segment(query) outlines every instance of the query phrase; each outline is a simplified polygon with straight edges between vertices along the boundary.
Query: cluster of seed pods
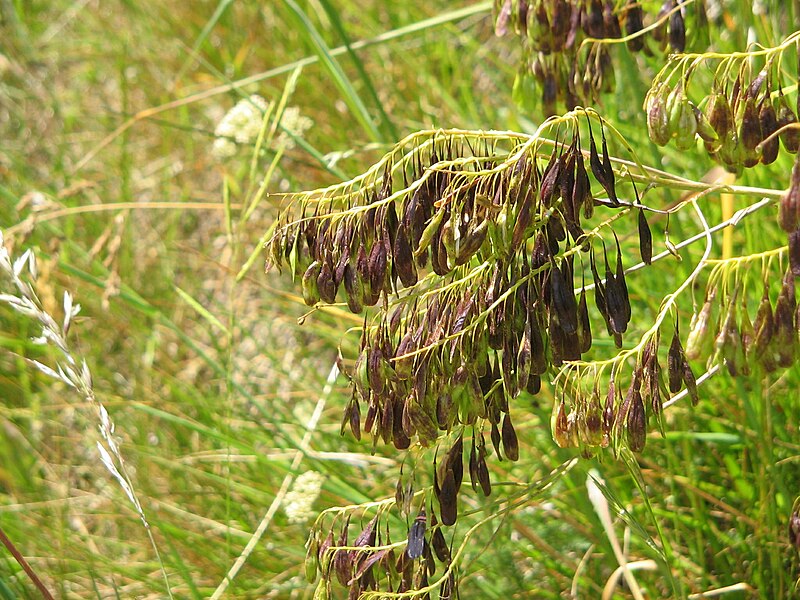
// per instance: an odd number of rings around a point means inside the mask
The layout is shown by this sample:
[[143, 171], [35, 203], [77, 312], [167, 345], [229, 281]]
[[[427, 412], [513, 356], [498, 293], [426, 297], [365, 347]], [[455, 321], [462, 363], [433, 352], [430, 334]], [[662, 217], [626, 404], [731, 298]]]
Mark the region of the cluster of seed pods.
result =
[[[680, 150], [694, 148], [698, 137], [702, 140], [707, 151], [729, 171], [736, 173], [759, 164], [771, 164], [777, 159], [781, 144], [788, 153], [796, 154], [800, 146], [800, 125], [797, 114], [800, 110], [800, 95], [794, 109], [783, 92], [771, 58], [755, 77], [749, 77], [749, 63], [743, 60], [732, 83], [724, 76], [717, 75], [710, 93], [704, 95], [705, 110], [701, 109], [690, 100], [687, 93], [693, 69], [689, 68], [674, 85], [658, 77], [645, 98], [645, 108], [650, 139], [661, 147], [673, 141]], [[729, 61], [721, 70], [729, 73], [732, 67]], [[670, 71], [675, 71], [674, 66], [667, 65]]]
[[685, 50], [687, 41], [687, 20], [696, 31], [707, 32], [708, 23], [704, 1], [665, 0], [657, 14], [653, 15], [653, 23], [661, 23], [647, 34], [643, 31], [650, 21], [639, 0], [495, 0], [495, 34], [501, 37], [513, 31], [523, 42], [523, 64], [516, 84], [517, 94], [535, 93], [534, 88], [539, 87], [544, 115], [555, 115], [558, 102], [563, 102], [567, 109], [596, 103], [601, 93], [613, 92], [616, 85], [616, 77], [609, 44], [601, 43], [581, 44], [586, 40], [618, 40], [625, 37], [627, 47], [633, 52], [652, 52], [651, 45], [680, 53]]
[[[379, 177], [357, 189], [337, 190], [301, 201], [299, 218], [284, 214], [269, 244], [272, 265], [289, 267], [302, 281], [304, 299], [308, 304], [343, 302], [353, 313], [366, 315], [355, 362], [339, 364], [351, 379], [353, 392], [341, 424], [359, 440], [364, 432], [403, 451], [416, 442], [427, 447], [448, 438], [456, 440], [434, 467], [433, 498], [425, 517], [428, 534], [421, 536], [440, 558], [438, 530], [456, 523], [461, 482], [468, 473], [473, 488], [488, 496], [493, 491], [486, 460], [491, 456], [516, 462], [520, 453], [512, 403], [521, 393], [537, 394], [546, 375], [588, 353], [593, 344], [592, 320], [601, 322], [618, 347], [632, 317], [622, 253], [618, 240], [611, 248], [595, 237], [599, 228], [583, 229], [599, 207], [610, 216], [632, 206], [617, 197], [617, 181], [602, 123], [581, 130], [576, 119], [563, 138], [545, 145], [515, 143], [507, 152], [478, 151], [457, 136], [441, 137], [433, 143], [394, 153]], [[648, 263], [652, 254], [652, 236], [642, 208], [636, 213], [642, 259]], [[366, 564], [353, 559], [338, 579], [353, 585], [353, 576]], [[590, 308], [588, 278], [594, 286], [595, 317]], [[410, 548], [405, 557], [412, 561], [422, 555]], [[422, 571], [403, 565], [412, 571], [415, 586]]]
[[[437, 524], [435, 514], [428, 520], [424, 507], [410, 526], [406, 550], [395, 549], [391, 540], [388, 519], [381, 523], [382, 513], [371, 519], [353, 541], [349, 542], [351, 520], [348, 516], [334, 534], [333, 526], [324, 538], [318, 531], [312, 532], [307, 545], [306, 568], [306, 579], [313, 584], [319, 571], [322, 575], [314, 599], [321, 600], [332, 597], [331, 587], [334, 580], [348, 589], [348, 599], [356, 600], [365, 591], [384, 591], [400, 593], [429, 587], [430, 578], [437, 574], [437, 561], [445, 569], [438, 582], [438, 599], [449, 600], [456, 598], [458, 593], [458, 581], [455, 568], [451, 563], [451, 550], [446, 540], [441, 526]], [[431, 597], [427, 593], [418, 597]]]

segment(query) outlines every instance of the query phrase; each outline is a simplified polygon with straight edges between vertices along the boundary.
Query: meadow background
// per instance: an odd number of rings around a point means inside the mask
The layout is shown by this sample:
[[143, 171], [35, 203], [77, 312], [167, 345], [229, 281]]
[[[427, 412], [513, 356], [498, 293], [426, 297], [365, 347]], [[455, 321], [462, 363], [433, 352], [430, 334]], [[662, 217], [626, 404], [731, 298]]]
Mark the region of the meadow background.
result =
[[[71, 353], [90, 367], [95, 393], [115, 422], [117, 438], [176, 598], [206, 598], [216, 592], [240, 555], [245, 559], [224, 593], [227, 598], [311, 598], [315, 587], [303, 578], [304, 545], [312, 519], [285, 509], [294, 478], [311, 471], [321, 474], [322, 487], [309, 512], [391, 496], [403, 457], [391, 448], [339, 436], [341, 413], [349, 396], [345, 378], [327, 382], [343, 332], [360, 321], [336, 306], [309, 315], [290, 276], [264, 272], [261, 243], [281, 204], [281, 193], [324, 186], [357, 175], [409, 132], [432, 127], [534, 131], [539, 119], [510, 100], [520, 50], [511, 40], [494, 38], [490, 2], [311, 0], [306, 2], [1, 0], [0, 5], [0, 226], [14, 257], [33, 247], [38, 260], [36, 291], [44, 310], [60, 321], [65, 289], [82, 305], [68, 336]], [[800, 492], [800, 371], [794, 368], [760, 380], [718, 376], [702, 387], [700, 405], [676, 404], [668, 413], [666, 438], [652, 434], [640, 458], [641, 486], [611, 457], [583, 461], [545, 493], [481, 530], [462, 569], [461, 598], [597, 598], [619, 563], [585, 489], [588, 470], [599, 471], [616, 506], [615, 528], [630, 561], [654, 560], [663, 548], [680, 596], [726, 587], [725, 598], [790, 598], [798, 572], [786, 530], [793, 502]], [[52, 365], [60, 354], [30, 341], [41, 333], [37, 322], [0, 304], [0, 525], [57, 598], [165, 598], [167, 593], [160, 565], [136, 510], [99, 458], [97, 408], [63, 383], [31, 367], [30, 358]], [[704, 153], [683, 153], [649, 143], [640, 104], [662, 57], [636, 58], [622, 52], [617, 91], [598, 106], [652, 165], [698, 180], [715, 166]], [[548, 388], [516, 420], [522, 459], [493, 465], [492, 480], [512, 486], [542, 477], [573, 454], [555, 447], [550, 431], [552, 394]], [[254, 93], [272, 103], [272, 114], [300, 115], [303, 125], [268, 118], [260, 140], [239, 144], [225, 161], [214, 151], [215, 131], [228, 110]], [[721, 50], [744, 48], [748, 30], [767, 46], [789, 33], [791, 20], [753, 15], [748, 2], [723, 2]], [[662, 291], [686, 277], [690, 264], [643, 270], [629, 286], [638, 312], [654, 315]], [[737, 226], [728, 243], [742, 253], [784, 244], [771, 210]], [[0, 598], [38, 598], [39, 593], [9, 554], [0, 550]], [[746, 172], [739, 183], [786, 188], [793, 158], [784, 154], [773, 165]], [[636, 577], [652, 598], [674, 593], [664, 568], [638, 570]], [[490, 500], [462, 492], [462, 502], [479, 514], [504, 497], [501, 483]], [[688, 213], [669, 225], [674, 240], [697, 232]], [[717, 222], [723, 214], [712, 197], [703, 209]], [[623, 247], [637, 247], [633, 227]], [[355, 42], [352, 52], [328, 50]], [[664, 193], [665, 207], [679, 197]], [[261, 538], [247, 549], [260, 526]]]

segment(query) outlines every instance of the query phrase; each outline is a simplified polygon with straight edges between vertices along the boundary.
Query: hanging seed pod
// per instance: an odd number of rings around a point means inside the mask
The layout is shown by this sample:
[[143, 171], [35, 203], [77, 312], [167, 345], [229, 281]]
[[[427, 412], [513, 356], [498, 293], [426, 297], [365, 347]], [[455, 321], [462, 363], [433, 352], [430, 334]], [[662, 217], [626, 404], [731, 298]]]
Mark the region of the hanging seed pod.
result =
[[557, 410], [553, 431], [554, 439], [557, 445], [561, 448], [565, 448], [570, 447], [570, 441], [568, 429], [568, 420], [566, 412], [566, 408], [564, 400], [562, 399]]
[[364, 294], [363, 285], [359, 277], [356, 269], [353, 265], [348, 263], [344, 271], [344, 283], [347, 299], [348, 307], [352, 313], [357, 314], [361, 313], [363, 309], [363, 298]]
[[784, 96], [782, 88], [779, 88], [778, 106], [777, 113], [777, 123], [778, 129], [783, 129], [780, 135], [780, 137], [785, 149], [792, 154], [797, 153], [800, 146], [800, 127], [798, 127], [798, 119]]
[[320, 300], [320, 294], [318, 284], [318, 280], [322, 267], [321, 261], [313, 261], [306, 270], [302, 279], [302, 293], [305, 304], [309, 306], [315, 306]]
[[687, 360], [684, 360], [682, 369], [683, 379], [685, 385], [693, 406], [697, 405], [699, 401], [699, 396], [697, 390], [696, 380], [693, 372]]
[[[670, 46], [674, 52], [679, 53], [684, 52], [686, 44], [686, 29], [682, 10], [674, 10], [670, 16], [669, 21], [669, 42]], [[669, 10], [673, 10], [676, 5], [675, 0], [669, 0]]]
[[[353, 552], [348, 550], [336, 550], [334, 554], [332, 565], [338, 581], [342, 586], [346, 586], [351, 577], [354, 560]], [[343, 547], [348, 546], [348, 531], [350, 518], [348, 518], [344, 525], [336, 545]]]
[[739, 131], [739, 138], [743, 151], [743, 163], [745, 167], [751, 167], [758, 163], [759, 157], [756, 148], [763, 138], [763, 137], [754, 98], [746, 98]]
[[411, 287], [417, 283], [417, 273], [416, 266], [405, 227], [401, 226], [397, 230], [393, 250], [393, 264], [396, 269], [401, 283], [406, 287]]
[[634, 389], [632, 402], [627, 415], [627, 425], [626, 430], [628, 446], [631, 451], [639, 453], [644, 449], [646, 442], [647, 423], [645, 409], [642, 397], [638, 389]]
[[665, 82], [660, 82], [653, 88], [648, 93], [645, 103], [645, 107], [647, 114], [648, 133], [651, 141], [659, 146], [665, 146], [669, 141], [671, 137], [669, 126], [669, 112], [667, 109], [667, 100], [671, 94], [671, 90], [669, 84]]
[[440, 513], [443, 525], [450, 526], [456, 523], [457, 517], [457, 493], [454, 474], [452, 470], [447, 469], [441, 486], [441, 490], [438, 497], [440, 506]]
[[439, 561], [445, 564], [449, 563], [451, 559], [451, 554], [443, 533], [441, 527], [437, 527], [431, 536], [431, 545]]
[[688, 359], [695, 360], [699, 358], [708, 344], [707, 343], [711, 339], [708, 332], [710, 325], [711, 315], [713, 304], [716, 294], [716, 288], [712, 288], [708, 292], [704, 303], [699, 313], [693, 316], [685, 348], [685, 355]]
[[640, 208], [638, 214], [638, 228], [640, 252], [642, 260], [645, 264], [650, 265], [652, 260], [652, 234], [643, 209]]
[[592, 344], [592, 335], [585, 289], [584, 287], [581, 292], [578, 303], [577, 314], [577, 332], [579, 343], [579, 350], [581, 354], [588, 352]]
[[728, 133], [733, 129], [734, 121], [732, 110], [726, 94], [714, 90], [709, 98], [706, 110], [706, 117], [709, 123], [720, 139], [724, 139]]
[[565, 261], [560, 268], [553, 265], [550, 271], [550, 285], [552, 297], [552, 305], [555, 310], [559, 324], [565, 333], [570, 334], [577, 332], [577, 308], [573, 288], [571, 281], [571, 271], [568, 267]]
[[519, 458], [519, 452], [518, 439], [509, 414], [507, 413], [503, 419], [502, 430], [502, 437], [503, 447], [507, 458], [512, 461], [517, 461]]
[[325, 260], [322, 264], [320, 271], [317, 278], [317, 286], [319, 291], [319, 295], [322, 301], [329, 304], [333, 304], [336, 299], [336, 294], [337, 290], [333, 275], [333, 270], [329, 261]]
[[761, 141], [759, 144], [761, 151], [761, 162], [764, 164], [770, 164], [777, 159], [780, 144], [778, 136], [773, 136], [778, 130], [778, 125], [776, 113], [772, 103], [767, 96], [762, 100], [758, 112], [758, 116], [761, 132]]
[[680, 340], [680, 337], [676, 326], [675, 332], [668, 352], [668, 371], [669, 389], [670, 393], [674, 394], [680, 391], [683, 378], [683, 364], [686, 360]]
[[486, 497], [490, 496], [492, 490], [490, 476], [482, 447], [479, 452], [476, 471], [481, 490]]
[[691, 104], [692, 109], [694, 114], [697, 128], [697, 133], [704, 142], [706, 149], [710, 152], [716, 152], [720, 144], [719, 141], [719, 136], [708, 120], [703, 112], [693, 104]]
[[780, 200], [778, 222], [782, 229], [788, 233], [795, 231], [800, 225], [800, 153], [795, 160], [790, 179], [790, 186], [786, 193]]
[[409, 559], [415, 560], [423, 555], [425, 543], [425, 534], [427, 526], [427, 518], [424, 506], [423, 506], [409, 529], [406, 553]]
[[788, 242], [790, 269], [794, 277], [800, 277], [800, 227], [788, 235]]
[[[499, 461], [503, 461], [501, 450], [501, 446], [502, 440], [499, 428], [497, 422], [493, 421], [491, 424], [490, 440], [491, 440], [496, 455]], [[498, 417], [499, 420], [499, 414]]]
[[773, 313], [769, 297], [769, 291], [765, 284], [765, 289], [758, 307], [754, 323], [755, 337], [753, 347], [753, 351], [755, 358], [761, 362], [767, 372], [774, 370], [774, 366], [771, 354], [768, 350], [773, 338], [775, 329]]
[[[643, 19], [643, 9], [639, 0], [628, 0], [625, 9], [625, 24], [626, 38], [639, 33], [644, 28]], [[644, 49], [644, 40], [642, 35], [630, 39], [626, 42], [628, 49], [633, 52], [638, 52]]]
[[782, 288], [776, 302], [774, 314], [775, 334], [777, 361], [780, 367], [787, 368], [794, 365], [797, 342], [795, 319], [796, 304], [794, 276], [788, 271], [784, 278]]
[[517, 372], [518, 386], [523, 389], [527, 387], [528, 381], [530, 374], [532, 356], [530, 314], [528, 316], [523, 331], [523, 335], [520, 341], [516, 364], [517, 368]]
[[736, 321], [735, 300], [737, 295], [733, 295], [725, 320], [715, 341], [715, 347], [718, 353], [724, 360], [725, 365], [730, 375], [734, 377], [738, 374], [742, 367], [743, 360], [741, 336]]

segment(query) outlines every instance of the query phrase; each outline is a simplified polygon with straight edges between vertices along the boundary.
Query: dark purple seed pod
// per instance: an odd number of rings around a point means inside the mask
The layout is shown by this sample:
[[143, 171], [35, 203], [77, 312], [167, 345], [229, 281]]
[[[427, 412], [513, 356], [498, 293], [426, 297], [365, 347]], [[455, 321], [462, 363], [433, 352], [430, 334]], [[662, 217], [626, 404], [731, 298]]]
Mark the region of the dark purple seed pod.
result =
[[504, 417], [502, 427], [502, 442], [506, 457], [512, 461], [517, 461], [519, 458], [519, 452], [518, 439], [509, 414], [507, 413]]
[[754, 356], [761, 361], [765, 368], [769, 371], [773, 370], [772, 363], [772, 357], [769, 351], [769, 347], [773, 339], [775, 330], [773, 311], [769, 297], [769, 291], [765, 284], [764, 292], [757, 311], [754, 323], [755, 336], [754, 345]]
[[405, 227], [398, 227], [393, 248], [393, 264], [396, 269], [401, 283], [406, 287], [411, 287], [417, 283], [417, 271], [413, 255]]
[[603, 10], [604, 37], [609, 38], [617, 39], [622, 37], [621, 28], [618, 17], [614, 11], [614, 3], [609, 0], [606, 0]]
[[423, 555], [425, 543], [425, 534], [427, 527], [427, 518], [424, 506], [423, 506], [409, 529], [407, 548], [406, 553], [409, 559], [415, 560]]
[[406, 412], [405, 409], [407, 402], [401, 401], [393, 402], [394, 414], [392, 420], [393, 429], [392, 434], [392, 441], [396, 449], [403, 450], [409, 448], [411, 440], [409, 435], [406, 434], [403, 425], [403, 418]]
[[441, 527], [436, 527], [431, 537], [431, 545], [435, 554], [439, 561], [446, 564], [450, 562], [451, 558], [451, 554], [443, 533]]
[[491, 425], [490, 438], [498, 460], [502, 462], [503, 458], [502, 459], [501, 446], [502, 440], [500, 432], [498, 425], [499, 419], [499, 414], [498, 417], [498, 421], [492, 421]]
[[384, 368], [384, 358], [381, 349], [376, 346], [368, 349], [367, 368], [370, 387], [374, 394], [378, 396], [382, 395], [385, 387]]
[[791, 173], [790, 184], [789, 188], [784, 196], [780, 199], [778, 221], [782, 229], [788, 233], [795, 231], [800, 225], [800, 154], [798, 154]]
[[631, 451], [639, 453], [643, 451], [646, 441], [647, 423], [645, 409], [642, 397], [638, 389], [635, 389], [633, 395], [632, 402], [627, 415], [627, 425], [626, 430], [628, 446]]
[[686, 360], [677, 328], [676, 328], [668, 353], [668, 371], [669, 389], [670, 393], [674, 394], [680, 391], [683, 379], [683, 364]]
[[457, 519], [457, 493], [454, 475], [452, 470], [447, 469], [441, 485], [441, 490], [438, 497], [440, 506], [440, 512], [442, 523], [447, 526], [454, 525]]
[[697, 405], [699, 401], [699, 398], [695, 376], [687, 360], [683, 360], [682, 377], [693, 406]]
[[[348, 550], [336, 550], [333, 559], [333, 566], [337, 579], [342, 586], [346, 586], [351, 578], [354, 561], [354, 557], [352, 551]], [[348, 546], [348, 539], [349, 517], [344, 525], [343, 529], [337, 541], [337, 546]]]
[[587, 9], [583, 14], [582, 25], [585, 32], [589, 37], [600, 39], [604, 38], [605, 28], [603, 14], [603, 7], [600, 0], [589, 0]]
[[800, 550], [800, 509], [797, 508], [797, 503], [795, 503], [795, 507], [792, 512], [789, 519], [788, 534], [789, 532], [789, 542], [796, 550]]
[[572, 274], [565, 260], [560, 268], [554, 265], [551, 269], [550, 274], [550, 281], [552, 300], [552, 306], [555, 310], [559, 325], [565, 333], [570, 334], [577, 332], [577, 307], [572, 282]]
[[759, 117], [754, 98], [746, 98], [739, 131], [739, 138], [743, 151], [743, 163], [745, 167], [751, 167], [758, 163], [759, 159], [756, 148], [763, 139]]
[[577, 313], [577, 332], [580, 350], [581, 354], [588, 352], [592, 344], [592, 335], [585, 289], [582, 289], [578, 302]]
[[491, 481], [483, 450], [481, 449], [478, 457], [476, 470], [479, 483], [483, 494], [487, 497], [491, 495], [492, 488], [491, 487]]
[[[626, 38], [639, 33], [644, 28], [643, 19], [643, 9], [639, 0], [628, 0], [625, 9], [625, 24]], [[644, 49], [644, 37], [640, 35], [626, 42], [628, 49], [633, 52], [638, 52]]]
[[[684, 18], [681, 10], [676, 10], [670, 15], [669, 22], [669, 44], [673, 51], [677, 53], [683, 53], [686, 45], [686, 30]], [[671, 3], [671, 9], [675, 7], [674, 0]]]
[[795, 294], [794, 275], [790, 271], [785, 274], [782, 287], [776, 302], [774, 314], [775, 334], [775, 345], [778, 366], [787, 368], [794, 365], [797, 341], [795, 321], [795, 313], [797, 306]]
[[778, 129], [784, 129], [780, 135], [781, 141], [788, 152], [793, 153], [797, 153], [800, 148], [800, 128], [797, 117], [788, 103], [781, 88], [779, 91], [777, 115], [777, 119]]
[[337, 289], [333, 276], [333, 270], [329, 260], [325, 260], [322, 264], [317, 280], [317, 285], [321, 300], [326, 303], [331, 304], [335, 302]]
[[790, 269], [794, 277], [800, 277], [800, 228], [797, 229], [788, 235], [788, 241]]
[[761, 162], [764, 164], [770, 164], [776, 160], [778, 155], [780, 142], [778, 136], [774, 135], [778, 130], [777, 116], [772, 103], [767, 97], [761, 103], [758, 114], [761, 131], [762, 139], [760, 143], [761, 153]]
[[347, 297], [347, 301], [348, 307], [352, 313], [356, 314], [361, 313], [363, 309], [364, 293], [363, 285], [358, 275], [357, 270], [353, 265], [348, 263], [344, 272], [344, 285]]
[[724, 139], [728, 132], [732, 130], [734, 125], [734, 119], [730, 103], [726, 95], [719, 91], [713, 91], [709, 98], [705, 114], [709, 123], [721, 140]]
[[638, 214], [638, 228], [640, 252], [643, 262], [648, 265], [651, 264], [652, 258], [652, 234], [643, 209], [640, 208]]

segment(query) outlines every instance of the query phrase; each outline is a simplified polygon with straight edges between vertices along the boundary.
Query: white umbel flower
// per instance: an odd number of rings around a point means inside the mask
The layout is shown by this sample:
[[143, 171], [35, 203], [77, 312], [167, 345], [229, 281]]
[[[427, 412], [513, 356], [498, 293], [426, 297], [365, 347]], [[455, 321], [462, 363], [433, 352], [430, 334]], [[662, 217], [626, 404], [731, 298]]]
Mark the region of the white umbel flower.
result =
[[316, 514], [312, 507], [314, 503], [320, 494], [321, 488], [325, 478], [324, 474], [314, 471], [307, 471], [297, 477], [291, 489], [286, 495], [284, 500], [283, 507], [285, 513], [288, 519], [289, 523], [296, 524], [303, 523], [309, 520]]
[[243, 99], [227, 112], [215, 129], [216, 138], [211, 151], [217, 159], [223, 160], [232, 157], [236, 152], [237, 144], [249, 144], [254, 142], [260, 132], [264, 115], [268, 107], [267, 101], [259, 95], [252, 95], [247, 99]]

